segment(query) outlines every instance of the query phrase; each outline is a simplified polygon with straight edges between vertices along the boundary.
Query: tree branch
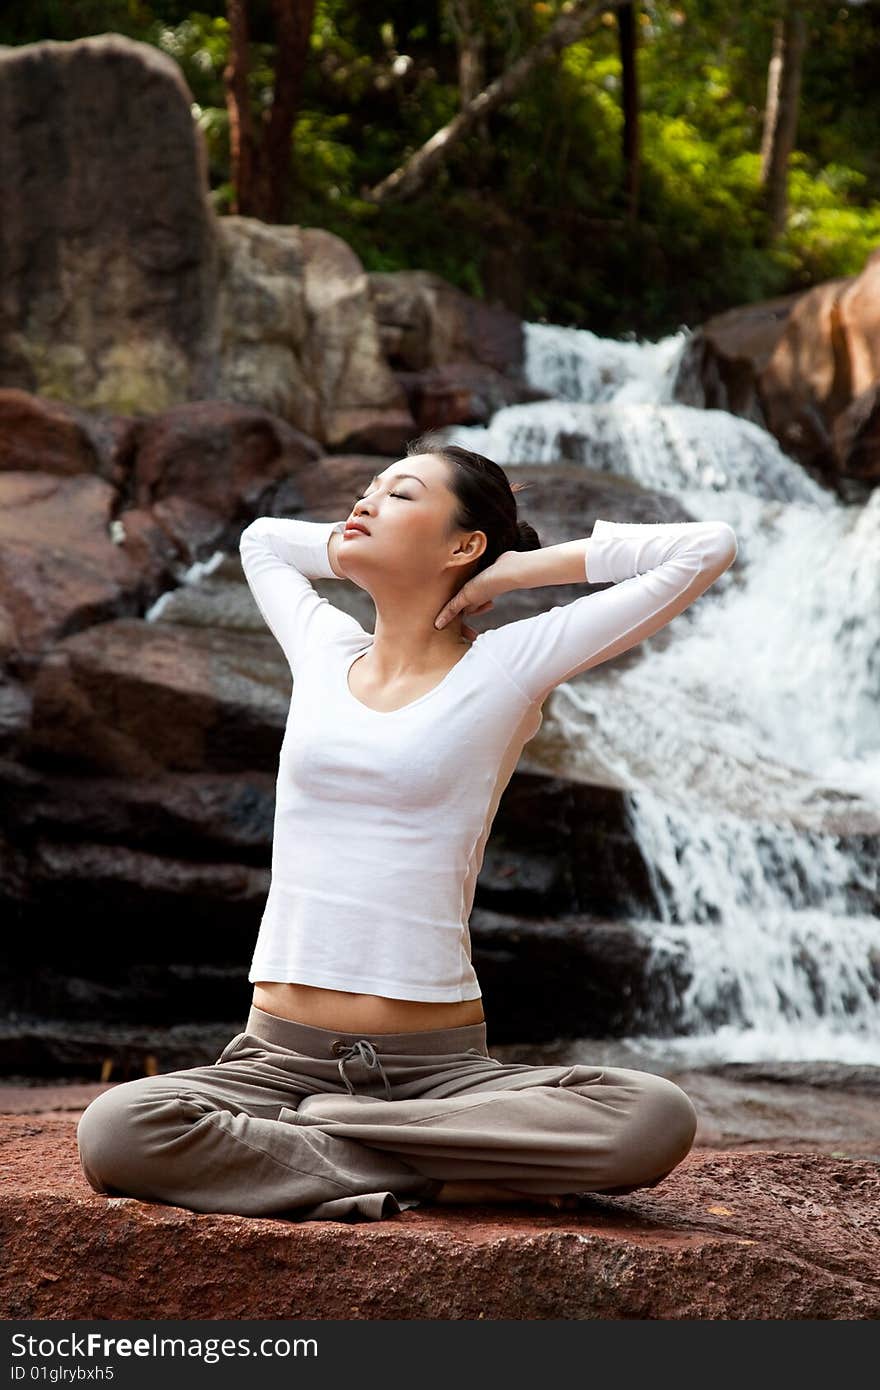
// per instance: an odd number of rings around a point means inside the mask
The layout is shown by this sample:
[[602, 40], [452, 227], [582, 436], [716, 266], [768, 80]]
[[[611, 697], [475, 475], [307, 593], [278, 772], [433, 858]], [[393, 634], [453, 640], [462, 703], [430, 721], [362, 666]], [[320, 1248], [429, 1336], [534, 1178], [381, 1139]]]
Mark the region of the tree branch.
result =
[[605, 0], [604, 4], [592, 0], [571, 0], [568, 9], [551, 27], [543, 39], [477, 95], [446, 125], [432, 135], [426, 143], [380, 183], [363, 194], [365, 200], [379, 204], [409, 197], [421, 189], [434, 169], [447, 159], [451, 151], [472, 128], [492, 111], [511, 99], [523, 86], [538, 65], [555, 57], [564, 49], [579, 40], [600, 13], [619, 9], [624, 0]]

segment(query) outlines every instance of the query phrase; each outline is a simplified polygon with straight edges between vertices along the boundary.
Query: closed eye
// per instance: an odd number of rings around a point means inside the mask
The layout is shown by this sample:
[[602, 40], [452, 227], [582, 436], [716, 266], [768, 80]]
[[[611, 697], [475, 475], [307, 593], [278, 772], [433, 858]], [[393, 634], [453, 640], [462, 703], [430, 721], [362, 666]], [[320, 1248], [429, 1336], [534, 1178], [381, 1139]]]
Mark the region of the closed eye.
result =
[[[413, 500], [404, 495], [391, 492], [389, 496], [400, 498], [400, 500]], [[354, 499], [354, 504], [367, 499], [363, 496], [356, 496]]]

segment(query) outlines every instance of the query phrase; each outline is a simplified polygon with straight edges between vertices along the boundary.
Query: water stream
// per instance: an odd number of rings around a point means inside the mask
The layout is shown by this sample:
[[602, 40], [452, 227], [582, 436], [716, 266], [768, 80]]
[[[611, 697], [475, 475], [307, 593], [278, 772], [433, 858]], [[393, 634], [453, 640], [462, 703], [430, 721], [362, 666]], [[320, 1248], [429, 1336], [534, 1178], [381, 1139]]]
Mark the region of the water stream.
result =
[[761, 427], [721, 410], [701, 410], [673, 402], [673, 384], [687, 329], [656, 343], [605, 341], [584, 330], [530, 323], [526, 327], [526, 375], [554, 399], [500, 409], [485, 427], [450, 427], [444, 437], [505, 463], [579, 462], [676, 497], [694, 519], [719, 518], [732, 524], [740, 544], [736, 562], [701, 600], [639, 649], [642, 659], [617, 670], [598, 667], [553, 692], [545, 707], [545, 726], [563, 738], [572, 774], [622, 787], [632, 830], [649, 870], [655, 901], [649, 916], [634, 904], [632, 916], [650, 937], [656, 990], [669, 992], [676, 977], [677, 1037], [631, 1039], [647, 1054], [675, 1055], [682, 1061], [821, 1060], [880, 1064], [880, 941], [877, 834], [880, 823], [880, 488], [862, 505], [846, 505], [816, 482]]

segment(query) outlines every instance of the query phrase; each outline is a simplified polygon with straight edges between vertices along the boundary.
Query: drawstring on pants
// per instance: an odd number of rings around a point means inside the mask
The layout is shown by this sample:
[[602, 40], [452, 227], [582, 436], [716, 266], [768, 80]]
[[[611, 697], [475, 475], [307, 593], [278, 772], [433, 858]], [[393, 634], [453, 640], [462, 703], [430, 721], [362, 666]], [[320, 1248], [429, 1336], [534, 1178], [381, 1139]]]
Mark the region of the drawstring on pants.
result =
[[377, 1068], [383, 1080], [387, 1099], [392, 1099], [389, 1081], [373, 1044], [368, 1039], [360, 1039], [346, 1047], [339, 1058], [338, 1069], [348, 1091], [352, 1095], [357, 1094], [345, 1070], [345, 1063], [358, 1055], [367, 1068]]

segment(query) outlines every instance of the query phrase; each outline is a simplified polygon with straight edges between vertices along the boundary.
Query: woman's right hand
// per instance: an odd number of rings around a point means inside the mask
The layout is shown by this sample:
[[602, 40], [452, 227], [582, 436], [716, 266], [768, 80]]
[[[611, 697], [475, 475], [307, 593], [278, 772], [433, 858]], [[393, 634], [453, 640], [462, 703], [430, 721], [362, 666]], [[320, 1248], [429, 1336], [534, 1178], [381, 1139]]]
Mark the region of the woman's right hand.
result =
[[[495, 597], [518, 587], [516, 566], [521, 552], [507, 551], [498, 557], [492, 565], [465, 582], [455, 595], [443, 606], [435, 619], [435, 628], [442, 629], [457, 616], [474, 616], [492, 608]], [[476, 636], [471, 627], [463, 630]]]

